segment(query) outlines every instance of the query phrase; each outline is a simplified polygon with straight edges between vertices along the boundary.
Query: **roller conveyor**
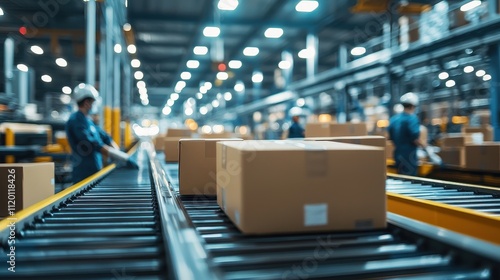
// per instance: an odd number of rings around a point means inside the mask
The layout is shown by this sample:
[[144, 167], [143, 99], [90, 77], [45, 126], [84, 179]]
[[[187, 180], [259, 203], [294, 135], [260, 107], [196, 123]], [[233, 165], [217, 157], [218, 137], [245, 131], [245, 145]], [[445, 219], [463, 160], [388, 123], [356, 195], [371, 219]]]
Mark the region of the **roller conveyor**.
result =
[[62, 202], [55, 208], [37, 217], [20, 231], [16, 232], [15, 249], [16, 262], [15, 273], [9, 272], [6, 256], [9, 252], [8, 244], [2, 239], [0, 279], [168, 279], [166, 251], [158, 215], [156, 192], [151, 182], [147, 161], [143, 159], [142, 164], [144, 168], [139, 170], [115, 169], [103, 179], [91, 184]]

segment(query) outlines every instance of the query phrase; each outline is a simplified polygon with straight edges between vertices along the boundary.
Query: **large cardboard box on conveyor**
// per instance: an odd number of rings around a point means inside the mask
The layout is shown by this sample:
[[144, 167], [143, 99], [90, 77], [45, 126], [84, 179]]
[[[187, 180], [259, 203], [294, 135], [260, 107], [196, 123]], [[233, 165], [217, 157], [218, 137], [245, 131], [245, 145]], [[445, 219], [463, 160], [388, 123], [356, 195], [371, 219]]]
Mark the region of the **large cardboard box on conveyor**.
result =
[[251, 140], [239, 142], [217, 142], [217, 202], [228, 216], [241, 231], [248, 234], [265, 234], [349, 230], [367, 230], [386, 227], [386, 204], [385, 185], [386, 171], [384, 148], [324, 141], [272, 140]]
[[54, 195], [55, 191], [55, 181], [54, 162], [46, 163], [24, 163], [0, 164], [0, 217], [4, 217], [9, 216], [13, 213], [26, 208], [44, 199]]
[[472, 144], [473, 143], [473, 139], [472, 134], [468, 133], [469, 134], [461, 133], [452, 133], [447, 135], [442, 138], [441, 146], [444, 148], [458, 148], [463, 147], [468, 144]]
[[216, 143], [220, 141], [242, 141], [242, 139], [234, 138], [232, 139], [228, 138], [226, 139], [181, 139], [179, 142], [179, 191], [181, 195], [216, 195]]
[[465, 146], [465, 167], [468, 169], [482, 171], [500, 171], [500, 142], [486, 142], [482, 144], [470, 144]]
[[179, 141], [183, 138], [181, 137], [164, 137], [163, 140], [163, 144], [165, 159], [166, 162], [178, 162], [179, 160]]
[[381, 136], [345, 136], [341, 137], [314, 137], [306, 138], [303, 140], [310, 141], [328, 141], [344, 143], [353, 144], [365, 145], [385, 148], [386, 146], [386, 141], [385, 137]]
[[326, 137], [349, 136], [362, 136], [367, 135], [367, 128], [365, 123], [345, 123], [341, 124], [337, 123], [307, 123], [305, 130], [305, 137]]
[[439, 151], [438, 155], [441, 157], [443, 164], [453, 166], [458, 166], [462, 167], [465, 166], [465, 148], [463, 147], [444, 147]]

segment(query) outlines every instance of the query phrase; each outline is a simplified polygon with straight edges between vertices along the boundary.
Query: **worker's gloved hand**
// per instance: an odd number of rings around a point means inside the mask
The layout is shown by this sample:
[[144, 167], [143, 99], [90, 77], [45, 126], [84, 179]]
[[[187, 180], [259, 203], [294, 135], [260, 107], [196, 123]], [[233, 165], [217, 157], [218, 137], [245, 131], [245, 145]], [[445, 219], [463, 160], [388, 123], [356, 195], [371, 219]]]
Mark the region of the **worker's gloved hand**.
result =
[[126, 167], [132, 169], [139, 169], [139, 167], [136, 161], [131, 157], [129, 157], [129, 158], [126, 162]]
[[134, 158], [127, 154], [117, 149], [111, 148], [109, 150], [108, 148], [108, 153], [111, 158], [119, 164], [122, 164], [129, 168], [135, 169], [139, 168], [137, 163]]

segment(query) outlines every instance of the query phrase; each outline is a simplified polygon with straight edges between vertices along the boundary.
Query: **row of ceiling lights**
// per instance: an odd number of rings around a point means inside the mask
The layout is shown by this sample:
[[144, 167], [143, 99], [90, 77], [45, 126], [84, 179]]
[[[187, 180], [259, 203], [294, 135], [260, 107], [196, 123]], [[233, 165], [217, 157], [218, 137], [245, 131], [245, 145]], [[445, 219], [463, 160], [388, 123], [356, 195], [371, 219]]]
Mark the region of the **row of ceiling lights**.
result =
[[[441, 80], [446, 80], [445, 85], [445, 86], [450, 88], [456, 85], [456, 82], [452, 79], [451, 79], [447, 80], [449, 78], [450, 76], [448, 72], [444, 71], [438, 74], [438, 78]], [[475, 72], [476, 76], [480, 78], [482, 77], [483, 81], [488, 81], [492, 79], [491, 75], [487, 74], [485, 70], [480, 69]], [[463, 71], [465, 72], [463, 73], [471, 73], [475, 70], [473, 66], [469, 65], [464, 67]]]

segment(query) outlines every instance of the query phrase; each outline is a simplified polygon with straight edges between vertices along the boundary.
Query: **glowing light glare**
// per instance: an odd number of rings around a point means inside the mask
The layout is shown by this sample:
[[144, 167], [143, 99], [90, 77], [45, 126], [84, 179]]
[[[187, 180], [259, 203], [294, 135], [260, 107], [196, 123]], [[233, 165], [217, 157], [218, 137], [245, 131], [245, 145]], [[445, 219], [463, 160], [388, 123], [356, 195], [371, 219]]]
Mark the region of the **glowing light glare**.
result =
[[220, 107], [219, 106], [220, 104], [218, 100], [213, 100], [212, 103], [211, 103], [214, 108]]
[[122, 51], [122, 46], [119, 44], [115, 44], [114, 48], [114, 52], [117, 53], [121, 53]]
[[483, 70], [479, 70], [476, 72], [476, 76], [479, 77], [481, 77], [485, 75], [487, 73]]
[[24, 72], [28, 72], [28, 66], [27, 66], [24, 64], [18, 64], [17, 67], [18, 70]]
[[69, 104], [71, 101], [71, 97], [67, 95], [61, 95], [60, 99], [63, 104]]
[[141, 93], [140, 95], [140, 99], [143, 100], [149, 99], [148, 98], [148, 94], [146, 93]]
[[135, 54], [137, 50], [137, 49], [135, 45], [132, 44], [127, 46], [127, 51], [131, 54]]
[[283, 70], [285, 70], [290, 69], [291, 65], [292, 64], [288, 61], [280, 61], [278, 65], [279, 68]]
[[208, 26], [204, 28], [203, 32], [204, 36], [209, 37], [218, 37], [220, 33], [220, 29], [218, 27]]
[[366, 52], [366, 48], [362, 47], [356, 47], [351, 50], [351, 55], [355, 56], [359, 56], [365, 54]]
[[224, 130], [224, 126], [222, 125], [214, 125], [212, 129], [214, 133], [222, 133]]
[[483, 76], [483, 81], [487, 81], [491, 80], [492, 76], [491, 78], [491, 75], [487, 74]]
[[197, 92], [199, 93], [196, 93], [196, 98], [198, 99], [202, 99], [203, 98], [203, 94], [201, 92]]
[[63, 58], [57, 58], [56, 61], [55, 61], [58, 66], [62, 67], [66, 67], [68, 65], [67, 61]]
[[231, 11], [236, 9], [239, 3], [238, 0], [219, 0], [218, 4], [217, 6], [219, 10], [226, 10]]
[[228, 73], [226, 72], [218, 72], [216, 76], [218, 78], [216, 79], [223, 80], [227, 80], [228, 78]]
[[305, 59], [313, 57], [315, 52], [313, 51], [315, 50], [309, 49], [302, 49], [298, 54], [299, 58]]
[[193, 113], [193, 109], [191, 107], [187, 107], [189, 108], [186, 108], [184, 112], [186, 116], [191, 116]]
[[243, 54], [246, 56], [254, 56], [258, 55], [259, 51], [260, 50], [256, 47], [247, 47], [243, 50]]
[[62, 92], [65, 94], [71, 94], [72, 90], [70, 87], [66, 86], [65, 85], [62, 89]]
[[200, 114], [205, 115], [208, 113], [208, 110], [205, 106], [201, 106], [199, 110]]
[[198, 68], [200, 64], [199, 61], [195, 60], [188, 60], [186, 64], [187, 67], [193, 69]]
[[129, 23], [125, 23], [123, 26], [123, 30], [127, 32], [131, 30], [131, 25]]
[[180, 76], [181, 78], [181, 79], [185, 80], [189, 80], [191, 77], [191, 73], [189, 72], [182, 72]]
[[52, 80], [51, 76], [47, 75], [42, 75], [41, 78], [42, 81], [48, 83], [52, 82]]
[[196, 46], [195, 48], [194, 46], [193, 53], [196, 55], [206, 55], [208, 52], [208, 48], [205, 46]]
[[44, 52], [42, 48], [36, 45], [32, 45], [34, 46], [31, 46], [30, 50], [35, 54], [40, 55], [42, 55]]
[[4, 14], [4, 12], [2, 8], [0, 8], [0, 16], [3, 16]]
[[269, 28], [264, 32], [265, 37], [270, 38], [279, 38], [284, 34], [283, 29], [279, 28]]
[[261, 72], [257, 72], [253, 74], [252, 78], [252, 82], [257, 83], [261, 83], [263, 80], [263, 74]]
[[141, 62], [137, 59], [132, 59], [131, 64], [131, 66], [135, 68], [139, 68], [141, 64]]
[[479, 0], [473, 0], [461, 6], [460, 9], [463, 12], [469, 11], [481, 5], [481, 1]]
[[177, 93], [173, 93], [170, 95], [170, 99], [171, 99], [175, 101], [179, 99], [179, 94]]
[[207, 90], [205, 86], [201, 86], [199, 89], [200, 93], [204, 94], [207, 93]]
[[149, 100], [147, 99], [143, 100], [141, 100], [141, 103], [145, 106], [149, 105]]
[[446, 86], [447, 87], [452, 87], [456, 85], [454, 84], [456, 84], [454, 80], [448, 80], [448, 82], [447, 80], [445, 84]]
[[222, 93], [218, 92], [220, 93], [217, 93], [216, 98], [219, 100], [223, 98], [223, 97]]
[[311, 12], [315, 10], [319, 5], [317, 1], [303, 0], [297, 4], [295, 8], [297, 12]]
[[144, 75], [142, 71], [136, 71], [134, 74], [134, 78], [138, 80], [139, 80], [143, 79]]
[[162, 113], [165, 115], [169, 115], [171, 112], [172, 111], [170, 107], [165, 107], [162, 109]]
[[449, 76], [450, 75], [446, 72], [442, 72], [440, 73], [439, 73], [438, 77], [439, 79], [444, 80], [448, 78]]
[[143, 87], [145, 88], [139, 88], [138, 90], [141, 95], [143, 94], [147, 94], [147, 88]]
[[472, 66], [465, 66], [463, 71], [466, 73], [470, 73], [474, 71], [474, 67]]
[[210, 90], [212, 87], [212, 83], [208, 82], [206, 82], [205, 81], [204, 86], [207, 90]]
[[138, 81], [137, 84], [137, 88], [146, 88], [146, 85], [144, 81]]
[[242, 67], [242, 62], [238, 60], [231, 60], [230, 62], [229, 60], [228, 66], [233, 69], [238, 69]]
[[[208, 125], [203, 125], [201, 129], [202, 133], [207, 134], [211, 133], [212, 131], [212, 127]], [[200, 112], [203, 116], [204, 114]], [[201, 108], [200, 109], [201, 111]]]
[[175, 101], [174, 103], [174, 100], [170, 99], [168, 100], [167, 101], [167, 106], [171, 106], [170, 107], [174, 105]]
[[302, 107], [305, 105], [305, 99], [303, 98], [299, 98], [296, 102], [297, 106]]
[[229, 101], [232, 99], [232, 94], [229, 92], [225, 92], [224, 95], [224, 100]]
[[245, 87], [243, 83], [241, 82], [237, 82], [234, 87], [234, 90], [237, 92], [243, 92], [245, 89]]

